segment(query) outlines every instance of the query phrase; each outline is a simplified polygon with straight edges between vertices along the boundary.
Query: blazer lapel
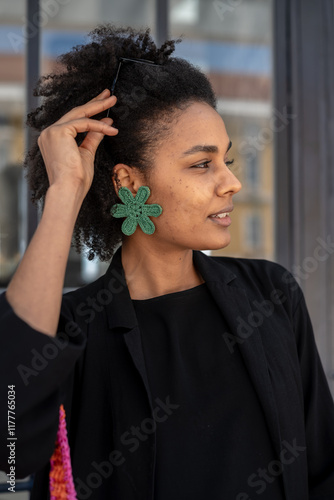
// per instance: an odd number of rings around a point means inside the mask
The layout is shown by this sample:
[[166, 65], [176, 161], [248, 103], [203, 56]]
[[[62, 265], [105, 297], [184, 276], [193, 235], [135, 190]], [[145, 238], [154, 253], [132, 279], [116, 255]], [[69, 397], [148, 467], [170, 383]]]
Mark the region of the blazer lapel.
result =
[[[127, 285], [121, 259], [121, 247], [115, 254], [104, 278], [104, 285], [106, 290], [112, 290], [112, 299], [107, 306], [107, 318], [109, 327], [111, 331], [108, 340], [111, 354], [118, 353], [110, 368], [110, 384], [112, 389], [115, 420], [115, 446], [121, 449], [124, 445], [120, 439], [125, 429], [129, 428], [137, 421], [143, 421], [153, 414], [153, 404], [145, 364], [140, 332], [136, 316]], [[128, 456], [123, 472], [126, 476], [126, 481], [133, 486], [133, 498], [141, 498], [154, 499], [154, 474], [156, 447], [156, 434], [147, 434], [147, 439], [141, 442], [139, 451]], [[131, 359], [140, 377], [131, 378], [133, 371], [129, 369], [128, 361], [129, 357], [124, 355], [127, 350], [130, 355]], [[120, 392], [115, 385], [115, 380], [125, 380], [125, 384]], [[126, 404], [123, 400], [123, 395], [118, 393], [126, 391]]]
[[222, 333], [232, 356], [235, 349], [240, 349], [247, 370], [257, 393], [265, 415], [271, 437], [277, 454], [281, 451], [281, 438], [277, 410], [263, 345], [258, 328], [248, 324], [247, 320], [252, 312], [251, 306], [245, 290], [237, 286], [237, 278], [226, 266], [217, 263], [200, 252], [195, 251], [194, 256], [194, 262], [205, 281], [212, 295], [230, 328], [228, 332]]
[[135, 312], [126, 282], [125, 274], [122, 266], [121, 257], [121, 246], [116, 252], [105, 276], [105, 285], [106, 289], [110, 288], [109, 283], [114, 280], [118, 283], [115, 287], [113, 283], [114, 290], [113, 299], [109, 305], [107, 313], [109, 326], [112, 329], [117, 327], [122, 329], [125, 342], [132, 359], [143, 381], [151, 406], [152, 402], [141, 341], [141, 337]]
[[142, 346], [140, 332], [138, 326], [129, 331], [124, 333], [124, 339], [131, 356], [136, 367], [141, 376], [146, 389], [146, 390], [151, 407], [153, 407], [153, 404], [146, 371], [145, 363]]

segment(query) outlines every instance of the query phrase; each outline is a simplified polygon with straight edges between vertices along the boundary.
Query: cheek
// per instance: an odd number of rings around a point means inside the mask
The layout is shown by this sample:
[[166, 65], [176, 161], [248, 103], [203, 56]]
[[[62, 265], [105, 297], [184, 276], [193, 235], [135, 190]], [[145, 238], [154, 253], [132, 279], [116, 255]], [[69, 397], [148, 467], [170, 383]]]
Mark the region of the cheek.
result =
[[164, 210], [164, 222], [169, 226], [173, 226], [175, 221], [178, 224], [182, 223], [185, 227], [188, 226], [195, 227], [198, 223], [202, 223], [208, 212], [208, 208], [211, 198], [206, 191], [203, 186], [194, 186], [180, 179], [175, 179], [173, 183], [168, 183], [157, 192], [157, 198], [159, 195], [160, 203]]

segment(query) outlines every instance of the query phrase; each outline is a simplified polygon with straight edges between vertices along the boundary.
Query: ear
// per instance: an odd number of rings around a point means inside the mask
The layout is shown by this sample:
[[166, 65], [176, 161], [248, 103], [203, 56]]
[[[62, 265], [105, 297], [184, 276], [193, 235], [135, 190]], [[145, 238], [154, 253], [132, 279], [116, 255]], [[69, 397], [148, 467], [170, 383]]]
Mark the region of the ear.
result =
[[127, 187], [131, 192], [135, 196], [140, 186], [143, 185], [143, 181], [141, 172], [135, 167], [130, 167], [125, 164], [116, 164], [113, 170], [113, 178], [112, 176], [115, 192], [118, 194], [119, 189], [122, 187]]

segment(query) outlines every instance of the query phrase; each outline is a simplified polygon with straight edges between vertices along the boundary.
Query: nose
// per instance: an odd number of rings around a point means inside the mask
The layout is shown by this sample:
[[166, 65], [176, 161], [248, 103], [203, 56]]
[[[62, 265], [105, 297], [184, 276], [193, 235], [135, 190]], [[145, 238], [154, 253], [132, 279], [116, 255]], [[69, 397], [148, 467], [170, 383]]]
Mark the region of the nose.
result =
[[224, 164], [217, 183], [217, 188], [216, 188], [218, 196], [223, 196], [227, 194], [233, 195], [240, 191], [242, 187], [242, 185], [238, 178], [234, 175], [232, 171]]

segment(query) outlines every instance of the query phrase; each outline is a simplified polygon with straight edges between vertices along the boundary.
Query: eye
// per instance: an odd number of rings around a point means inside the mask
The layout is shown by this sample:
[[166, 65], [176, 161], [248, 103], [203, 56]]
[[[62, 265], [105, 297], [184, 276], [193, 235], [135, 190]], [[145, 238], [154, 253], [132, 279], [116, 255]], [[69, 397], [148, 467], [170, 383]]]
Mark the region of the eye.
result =
[[209, 163], [211, 163], [211, 160], [198, 164], [192, 166], [189, 168], [201, 168], [203, 169], [208, 168]]
[[232, 160], [227, 160], [225, 161], [225, 165], [229, 167], [230, 166], [234, 163], [234, 159], [230, 159]]
[[[194, 168], [207, 169], [209, 164], [213, 160], [208, 160], [210, 161], [202, 162], [202, 163], [191, 166], [190, 168]], [[228, 167], [229, 167], [234, 163], [234, 159], [230, 159], [232, 160], [228, 160], [224, 161], [225, 165]]]

